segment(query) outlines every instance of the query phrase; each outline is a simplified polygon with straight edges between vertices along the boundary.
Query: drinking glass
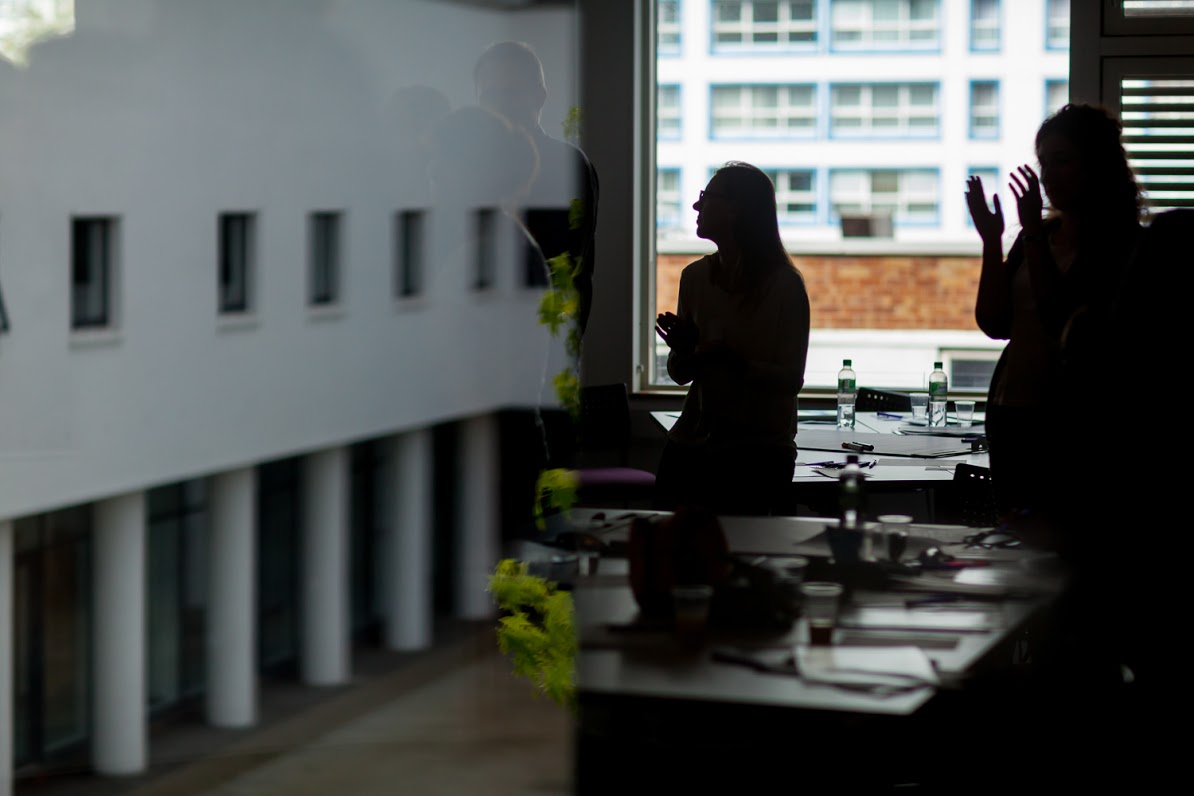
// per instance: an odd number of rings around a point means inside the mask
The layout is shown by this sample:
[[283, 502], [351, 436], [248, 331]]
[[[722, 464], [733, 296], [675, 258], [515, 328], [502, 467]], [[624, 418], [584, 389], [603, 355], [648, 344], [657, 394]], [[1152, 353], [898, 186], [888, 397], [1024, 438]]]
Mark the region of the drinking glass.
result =
[[925, 420], [927, 416], [928, 404], [928, 394], [924, 392], [912, 392], [910, 395], [912, 416], [914, 420]]

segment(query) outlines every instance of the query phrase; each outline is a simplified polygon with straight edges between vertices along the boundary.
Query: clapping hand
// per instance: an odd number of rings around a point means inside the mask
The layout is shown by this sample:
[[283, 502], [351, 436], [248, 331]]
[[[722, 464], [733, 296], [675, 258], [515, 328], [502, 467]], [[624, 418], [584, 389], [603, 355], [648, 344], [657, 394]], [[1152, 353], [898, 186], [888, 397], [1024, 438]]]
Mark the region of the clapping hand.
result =
[[987, 206], [981, 178], [977, 176], [970, 176], [967, 181], [966, 201], [975, 227], [984, 243], [995, 243], [1001, 239], [1005, 226], [999, 198], [997, 194], [993, 197], [994, 213]]
[[1042, 219], [1043, 203], [1040, 187], [1039, 179], [1031, 167], [1025, 165], [1018, 167], [1019, 177], [1014, 171], [1011, 175], [1011, 181], [1009, 185], [1016, 199], [1020, 223], [1026, 237], [1032, 238], [1039, 237], [1042, 229]]
[[694, 350], [698, 341], [698, 329], [691, 320], [680, 318], [672, 312], [666, 312], [657, 316], [656, 331], [672, 350], [683, 352], [690, 352]]

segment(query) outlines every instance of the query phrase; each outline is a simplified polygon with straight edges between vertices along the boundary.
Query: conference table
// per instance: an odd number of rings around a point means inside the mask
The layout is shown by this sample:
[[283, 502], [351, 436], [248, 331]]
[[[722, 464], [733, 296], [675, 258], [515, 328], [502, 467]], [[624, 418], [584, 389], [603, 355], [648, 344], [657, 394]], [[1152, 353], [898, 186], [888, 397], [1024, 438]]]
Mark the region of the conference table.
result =
[[[762, 632], [713, 627], [697, 649], [679, 644], [670, 627], [643, 619], [630, 589], [627, 559], [603, 554], [595, 574], [572, 578], [579, 646], [577, 666], [578, 704], [576, 778], [578, 793], [643, 792], [647, 786], [677, 793], [676, 788], [755, 787], [781, 779], [868, 785], [914, 777], [924, 769], [912, 750], [930, 733], [938, 741], [963, 728], [968, 688], [986, 672], [1007, 669], [1018, 635], [1045, 611], [1065, 581], [1054, 557], [1024, 551], [970, 547], [962, 541], [974, 528], [914, 523], [905, 561], [934, 546], [968, 566], [895, 576], [881, 588], [849, 590], [831, 647], [810, 647], [803, 618], [789, 628]], [[720, 518], [731, 554], [756, 566], [781, 565], [795, 555], [827, 563], [831, 553], [823, 532], [836, 521], [810, 517]], [[618, 549], [634, 516], [668, 517], [662, 513], [583, 510], [572, 517], [576, 528], [603, 540], [606, 549]]]
[[[801, 410], [795, 440], [798, 448], [793, 480], [792, 502], [811, 506], [814, 514], [830, 514], [840, 471], [848, 454], [857, 452], [842, 447], [844, 442], [875, 446], [873, 451], [857, 451], [870, 494], [877, 496], [878, 504], [872, 513], [907, 513], [919, 520], [930, 521], [938, 518], [939, 492], [953, 481], [956, 467], [961, 463], [989, 469], [989, 453], [981, 449], [984, 413], [977, 413], [975, 425], [964, 429], [953, 420], [943, 429], [930, 429], [912, 423], [910, 413], [859, 412], [853, 430], [836, 429], [836, 410]], [[653, 411], [650, 416], [666, 434], [681, 414], [677, 411]], [[797, 513], [794, 508], [783, 513]]]

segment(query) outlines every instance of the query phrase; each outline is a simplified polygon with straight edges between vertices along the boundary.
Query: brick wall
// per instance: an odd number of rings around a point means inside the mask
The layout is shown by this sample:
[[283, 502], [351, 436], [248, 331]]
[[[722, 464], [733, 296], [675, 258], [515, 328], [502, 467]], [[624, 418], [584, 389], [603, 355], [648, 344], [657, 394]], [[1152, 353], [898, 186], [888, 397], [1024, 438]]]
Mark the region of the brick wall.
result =
[[[920, 329], [972, 330], [977, 328], [974, 319], [974, 304], [980, 269], [980, 259], [976, 257], [902, 256], [794, 256], [793, 261], [804, 276], [810, 299], [813, 328]], [[697, 255], [664, 254], [657, 259], [657, 312], [675, 311], [680, 271]]]

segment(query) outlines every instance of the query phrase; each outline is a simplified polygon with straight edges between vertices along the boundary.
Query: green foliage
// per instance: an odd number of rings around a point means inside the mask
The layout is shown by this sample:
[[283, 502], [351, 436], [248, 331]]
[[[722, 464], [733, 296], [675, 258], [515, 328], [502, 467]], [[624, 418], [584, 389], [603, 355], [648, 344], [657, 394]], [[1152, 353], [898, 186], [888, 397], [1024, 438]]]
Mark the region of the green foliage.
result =
[[578, 230], [582, 225], [585, 213], [585, 205], [582, 199], [575, 198], [570, 202], [569, 211], [569, 226], [571, 230]]
[[536, 496], [533, 512], [536, 525], [542, 530], [544, 526], [545, 507], [566, 512], [577, 502], [579, 486], [579, 476], [575, 470], [556, 468], [541, 471], [536, 484]]
[[571, 106], [568, 111], [562, 123], [562, 128], [565, 139], [574, 142], [578, 141], [581, 135], [583, 122], [581, 109], [577, 106]]
[[571, 594], [557, 590], [556, 585], [542, 578], [529, 575], [526, 563], [507, 559], [500, 562], [489, 583], [489, 589], [496, 603], [505, 615], [500, 619], [497, 632], [499, 649], [511, 657], [514, 673], [529, 679], [544, 693], [558, 704], [575, 710], [575, 657], [577, 645], [574, 627], [574, 611]]
[[580, 382], [574, 370], [570, 368], [560, 371], [553, 379], [553, 384], [557, 397], [561, 404], [569, 413], [574, 420], [579, 419], [581, 410], [580, 401]]

